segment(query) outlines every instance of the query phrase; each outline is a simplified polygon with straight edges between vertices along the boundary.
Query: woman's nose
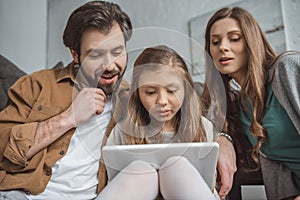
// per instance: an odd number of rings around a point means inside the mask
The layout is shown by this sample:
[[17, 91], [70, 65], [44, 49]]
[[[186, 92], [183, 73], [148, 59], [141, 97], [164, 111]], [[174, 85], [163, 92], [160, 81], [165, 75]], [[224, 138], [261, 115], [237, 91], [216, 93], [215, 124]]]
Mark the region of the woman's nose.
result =
[[220, 51], [228, 51], [229, 48], [227, 43], [226, 42], [222, 42], [219, 48], [220, 48]]

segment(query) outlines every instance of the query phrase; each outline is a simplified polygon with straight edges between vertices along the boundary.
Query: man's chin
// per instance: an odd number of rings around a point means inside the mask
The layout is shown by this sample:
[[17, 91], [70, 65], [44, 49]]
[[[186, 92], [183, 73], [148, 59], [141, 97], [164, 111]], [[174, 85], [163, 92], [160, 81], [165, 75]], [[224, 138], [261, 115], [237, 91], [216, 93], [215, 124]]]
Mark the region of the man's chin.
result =
[[106, 95], [111, 95], [117, 86], [120, 82], [121, 81], [120, 76], [118, 79], [113, 82], [108, 84], [109, 83], [103, 83], [99, 81], [98, 84], [98, 86], [97, 87], [103, 90]]
[[102, 89], [105, 94], [107, 95], [111, 95], [114, 89], [116, 84], [111, 84], [107, 85], [106, 83], [106, 85], [98, 84], [97, 88], [98, 88]]

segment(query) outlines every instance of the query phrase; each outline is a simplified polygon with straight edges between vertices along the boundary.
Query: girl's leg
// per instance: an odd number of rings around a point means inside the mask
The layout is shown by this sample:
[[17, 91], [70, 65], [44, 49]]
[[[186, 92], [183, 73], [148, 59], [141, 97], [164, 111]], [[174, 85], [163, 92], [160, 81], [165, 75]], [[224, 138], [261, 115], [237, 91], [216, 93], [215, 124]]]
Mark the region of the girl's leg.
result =
[[179, 157], [172, 157], [163, 163], [159, 170], [159, 177], [160, 189], [162, 196], [166, 199], [187, 199], [185, 200], [192, 199], [204, 199], [211, 200], [215, 199], [213, 194], [200, 174], [196, 169], [186, 158], [178, 156]]
[[148, 200], [146, 199], [152, 200], [156, 198], [158, 194], [158, 188], [159, 190], [158, 181], [158, 177], [157, 172], [151, 165], [146, 162], [142, 161], [134, 161], [131, 163], [121, 171], [119, 173], [116, 177], [114, 177], [97, 197], [96, 200], [133, 200], [137, 199], [138, 200], [143, 199]]

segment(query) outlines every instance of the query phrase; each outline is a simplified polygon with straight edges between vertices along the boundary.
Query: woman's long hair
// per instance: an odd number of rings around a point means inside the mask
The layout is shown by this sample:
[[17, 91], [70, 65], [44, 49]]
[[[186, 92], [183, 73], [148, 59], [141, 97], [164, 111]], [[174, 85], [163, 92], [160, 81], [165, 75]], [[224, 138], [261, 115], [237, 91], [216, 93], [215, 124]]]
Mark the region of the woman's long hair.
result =
[[[131, 88], [131, 95], [129, 101], [128, 111], [129, 115], [128, 119], [126, 123], [127, 128], [125, 128], [126, 144], [140, 144], [147, 143], [147, 137], [154, 134], [157, 139], [161, 136], [160, 130], [156, 130], [148, 127], [151, 121], [150, 115], [141, 102], [138, 91], [139, 86], [138, 84], [140, 76], [140, 73], [144, 73], [148, 70], [155, 71], [160, 74], [162, 69], [166, 69], [167, 67], [179, 77], [183, 80], [184, 86], [184, 99], [180, 110], [176, 113], [174, 122], [175, 130], [174, 142], [183, 142], [206, 141], [205, 131], [203, 127], [201, 119], [202, 115], [201, 110], [200, 100], [194, 88], [194, 84], [183, 59], [172, 49], [166, 46], [161, 45], [161, 46], [152, 47], [146, 49], [139, 55], [134, 64], [133, 74]], [[165, 78], [168, 78], [167, 73]], [[127, 132], [131, 134], [126, 134]]]
[[[265, 108], [265, 103], [264, 101], [265, 95], [266, 73], [275, 61], [276, 55], [270, 44], [267, 40], [259, 25], [250, 13], [240, 7], [228, 8], [227, 7], [219, 10], [209, 19], [206, 29], [205, 36], [205, 49], [211, 60], [210, 43], [210, 34], [211, 28], [216, 21], [226, 18], [232, 18], [238, 21], [243, 35], [245, 39], [247, 52], [248, 55], [247, 72], [244, 78], [244, 82], [241, 86], [241, 91], [234, 93], [230, 88], [229, 84], [231, 77], [227, 75], [221, 74], [224, 84], [226, 93], [227, 101], [226, 121], [222, 131], [232, 134], [235, 139], [239, 140], [241, 136], [240, 134], [242, 130], [239, 129], [240, 125], [238, 117], [238, 102], [245, 102], [246, 99], [253, 107], [252, 118], [253, 119], [250, 128], [251, 133], [256, 137], [258, 142], [253, 148], [251, 152], [251, 157], [257, 164], [259, 163], [258, 154], [261, 153], [260, 148], [267, 138], [267, 131], [261, 126]], [[209, 72], [206, 75], [206, 83], [202, 97], [202, 100], [206, 107], [208, 107], [210, 103], [210, 96], [213, 91], [209, 91], [207, 85], [214, 79]], [[207, 71], [214, 67], [212, 63], [208, 62]], [[236, 148], [240, 150], [241, 146]], [[244, 104], [243, 108], [247, 108]]]

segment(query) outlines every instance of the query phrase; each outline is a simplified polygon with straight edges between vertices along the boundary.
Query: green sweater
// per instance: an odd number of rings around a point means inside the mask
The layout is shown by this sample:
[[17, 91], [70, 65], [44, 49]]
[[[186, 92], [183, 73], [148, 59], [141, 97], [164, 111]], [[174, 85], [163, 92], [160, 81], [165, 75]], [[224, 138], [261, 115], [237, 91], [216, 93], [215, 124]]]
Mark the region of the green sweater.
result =
[[[262, 145], [261, 150], [269, 159], [273, 160], [278, 161], [284, 165], [289, 168], [297, 175], [300, 181], [300, 136], [297, 131], [284, 108], [283, 108], [274, 94], [272, 89], [269, 84], [266, 91], [267, 93], [265, 114], [263, 118], [262, 125], [268, 134], [266, 142]], [[250, 126], [252, 122], [252, 118], [251, 113], [241, 110], [240, 114], [240, 118], [243, 124], [244, 129], [252, 145], [255, 146], [257, 142], [257, 140], [250, 131]], [[248, 106], [251, 111], [253, 107]]]
[[[262, 145], [261, 150], [269, 159], [277, 161], [281, 163], [293, 171], [298, 178], [300, 184], [300, 106], [300, 54], [289, 54], [282, 57], [279, 61], [275, 72], [275, 76], [273, 82], [266, 86], [266, 96], [265, 103], [266, 107], [265, 114], [262, 121], [262, 125], [268, 134], [266, 142]], [[250, 131], [250, 127], [252, 120], [252, 106], [246, 103], [247, 111], [241, 109], [240, 114], [240, 118], [243, 124], [243, 127], [253, 147], [257, 142], [257, 141]]]

